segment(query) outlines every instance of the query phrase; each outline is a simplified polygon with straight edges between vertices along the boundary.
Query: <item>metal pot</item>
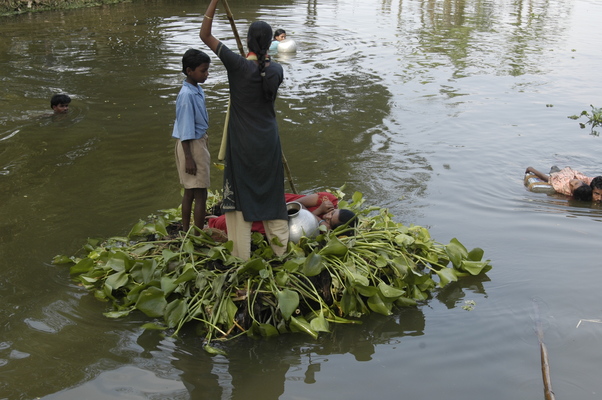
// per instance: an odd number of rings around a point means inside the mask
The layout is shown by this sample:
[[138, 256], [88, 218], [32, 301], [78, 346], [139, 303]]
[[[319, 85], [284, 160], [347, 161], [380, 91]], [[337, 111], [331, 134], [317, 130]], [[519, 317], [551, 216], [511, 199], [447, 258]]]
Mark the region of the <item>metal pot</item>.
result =
[[287, 209], [289, 220], [288, 224], [289, 226], [289, 240], [295, 243], [298, 243], [302, 236], [313, 238], [319, 233], [319, 225], [318, 221], [314, 215], [297, 202], [287, 203]]

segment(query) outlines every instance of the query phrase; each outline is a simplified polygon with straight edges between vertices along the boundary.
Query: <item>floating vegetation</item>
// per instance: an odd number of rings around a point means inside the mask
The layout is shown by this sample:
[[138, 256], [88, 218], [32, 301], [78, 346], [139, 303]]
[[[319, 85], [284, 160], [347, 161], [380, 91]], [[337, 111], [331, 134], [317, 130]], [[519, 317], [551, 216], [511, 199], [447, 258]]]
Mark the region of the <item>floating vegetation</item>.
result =
[[568, 118], [576, 120], [584, 116], [589, 120], [584, 123], [579, 123], [581, 130], [585, 128], [587, 124], [591, 125], [591, 134], [595, 136], [599, 136], [599, 132], [595, 129], [602, 126], [602, 108], [597, 108], [590, 104], [591, 109], [591, 113], [586, 110], [582, 111], [579, 115], [568, 116]]
[[[175, 336], [185, 325], [194, 324], [205, 340], [205, 349], [213, 354], [221, 352], [212, 342], [231, 339], [243, 334], [264, 337], [290, 332], [302, 332], [316, 338], [320, 332], [328, 332], [332, 323], [360, 323], [360, 317], [373, 312], [389, 316], [395, 307], [412, 306], [428, 299], [432, 291], [464, 276], [485, 274], [491, 267], [489, 260], [483, 260], [483, 250], [476, 248], [469, 251], [455, 238], [445, 245], [435, 242], [426, 228], [419, 226], [407, 226], [394, 221], [387, 209], [363, 206], [364, 201], [361, 193], [355, 192], [350, 203], [342, 199], [343, 194], [339, 191], [339, 207], [351, 209], [359, 215], [360, 223], [356, 229], [342, 226], [332, 231], [322, 230], [315, 239], [303, 238], [298, 244], [290, 243], [288, 252], [283, 257], [276, 257], [262, 234], [253, 233], [252, 257], [246, 262], [231, 255], [232, 243], [227, 241], [222, 231], [208, 229], [179, 232], [173, 228], [180, 220], [180, 210], [174, 209], [164, 210], [135, 225], [126, 237], [113, 237], [103, 241], [89, 240], [78, 257], [56, 256], [53, 263], [69, 265], [73, 279], [93, 292], [98, 299], [110, 302], [111, 308], [105, 315], [111, 318], [119, 318], [137, 310], [156, 320], [143, 326], [150, 329], [165, 329]], [[218, 197], [211, 192], [210, 203]]]

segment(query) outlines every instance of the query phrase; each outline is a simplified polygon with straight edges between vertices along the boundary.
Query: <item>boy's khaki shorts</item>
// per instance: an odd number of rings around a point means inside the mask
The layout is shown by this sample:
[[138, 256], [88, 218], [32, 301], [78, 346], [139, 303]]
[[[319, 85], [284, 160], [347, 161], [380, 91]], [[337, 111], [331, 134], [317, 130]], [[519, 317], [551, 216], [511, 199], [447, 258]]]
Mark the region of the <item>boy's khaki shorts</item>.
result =
[[202, 188], [210, 188], [210, 155], [208, 147], [208, 136], [207, 134], [200, 139], [190, 140], [191, 151], [197, 168], [196, 176], [186, 173], [185, 162], [185, 157], [182, 145], [180, 140], [176, 140], [175, 151], [176, 166], [177, 166], [180, 182], [185, 189]]

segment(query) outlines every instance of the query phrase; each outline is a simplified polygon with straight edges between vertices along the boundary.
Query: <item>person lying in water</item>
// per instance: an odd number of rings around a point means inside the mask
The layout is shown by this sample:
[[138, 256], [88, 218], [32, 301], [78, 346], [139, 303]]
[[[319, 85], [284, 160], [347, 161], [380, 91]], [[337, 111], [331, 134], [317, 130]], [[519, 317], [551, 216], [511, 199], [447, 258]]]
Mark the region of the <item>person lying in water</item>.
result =
[[[301, 204], [315, 216], [320, 225], [324, 225], [328, 229], [334, 229], [350, 221], [350, 225], [355, 226], [357, 220], [355, 213], [347, 209], [338, 209], [338, 198], [329, 192], [320, 192], [308, 195], [285, 193], [285, 199], [286, 203], [295, 201]], [[208, 227], [219, 229], [227, 233], [226, 221], [224, 215], [212, 215], [208, 217]], [[252, 225], [251, 231], [265, 234], [265, 230], [262, 221], [255, 221]]]
[[541, 172], [531, 167], [527, 167], [525, 173], [532, 173], [543, 181], [551, 184], [555, 191], [559, 193], [574, 197], [576, 200], [589, 201], [592, 199], [592, 188], [589, 186], [593, 178], [587, 176], [580, 172], [568, 167], [552, 172], [548, 175]]

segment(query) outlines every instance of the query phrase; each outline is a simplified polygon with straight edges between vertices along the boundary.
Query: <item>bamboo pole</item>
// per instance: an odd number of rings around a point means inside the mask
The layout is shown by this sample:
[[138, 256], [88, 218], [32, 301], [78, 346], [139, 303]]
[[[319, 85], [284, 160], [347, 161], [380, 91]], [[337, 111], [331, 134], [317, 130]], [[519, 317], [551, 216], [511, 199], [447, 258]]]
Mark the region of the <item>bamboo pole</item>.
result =
[[538, 303], [534, 300], [533, 300], [536, 322], [536, 332], [538, 337], [538, 341], [540, 346], [541, 364], [542, 375], [544, 387], [544, 394], [545, 400], [555, 400], [555, 395], [552, 389], [551, 385], [551, 381], [547, 349], [545, 344], [543, 340], [543, 330], [540, 317]]

